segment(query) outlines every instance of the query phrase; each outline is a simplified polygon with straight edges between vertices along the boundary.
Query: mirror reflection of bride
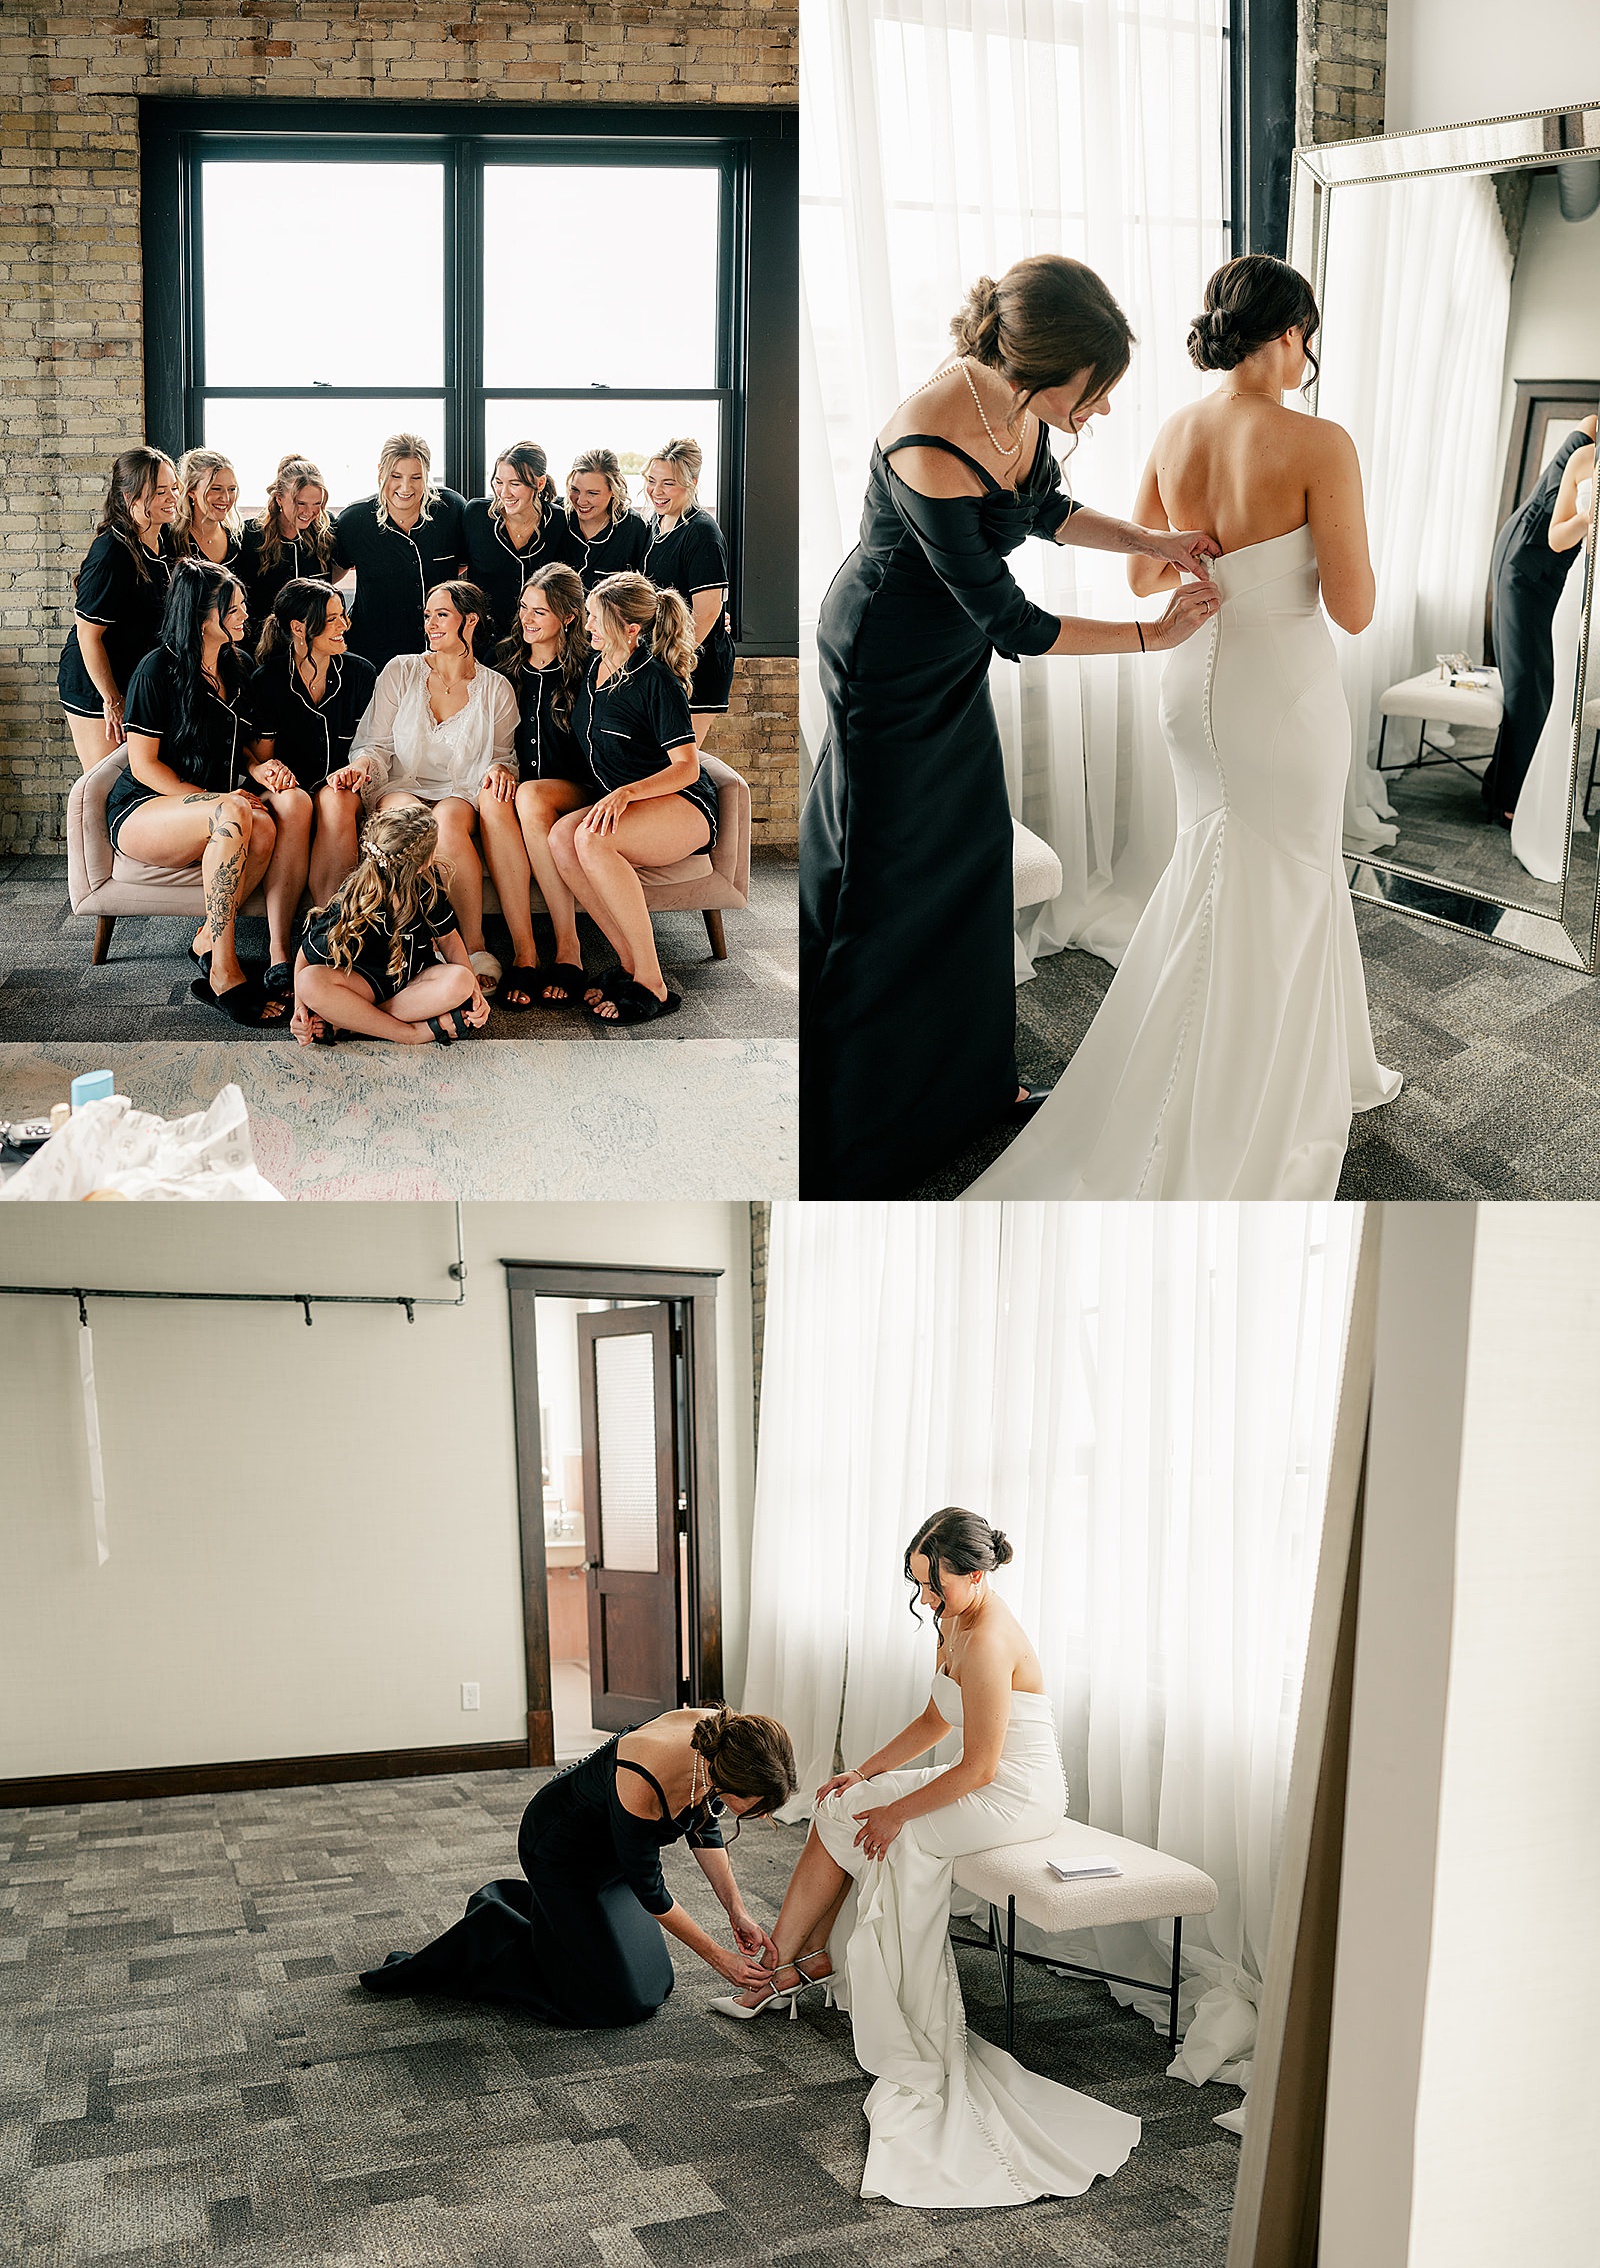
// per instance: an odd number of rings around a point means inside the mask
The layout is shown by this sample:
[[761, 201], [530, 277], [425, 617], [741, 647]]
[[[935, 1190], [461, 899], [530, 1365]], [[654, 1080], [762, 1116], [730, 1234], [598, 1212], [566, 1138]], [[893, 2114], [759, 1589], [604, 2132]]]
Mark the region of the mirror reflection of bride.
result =
[[[1305, 381], [1320, 315], [1308, 283], [1290, 266], [1261, 254], [1230, 261], [1212, 277], [1187, 344], [1197, 367], [1223, 373], [1218, 390], [1170, 418], [1156, 439], [1134, 514], [1144, 526], [1205, 529], [1223, 548], [1212, 569], [1224, 603], [1208, 631], [1174, 652], [1163, 675], [1161, 712], [1176, 782], [1179, 828], [1175, 850], [1090, 1029], [1046, 1104], [966, 1196], [977, 1198], [1323, 1199], [1335, 1196], [1353, 1112], [1391, 1101], [1402, 1082], [1376, 1060], [1340, 838], [1351, 729], [1324, 612], [1353, 634], [1371, 620], [1374, 590], [1356, 451], [1342, 427], [1285, 408], [1282, 395]], [[1129, 582], [1143, 596], [1179, 581], [1178, 571], [1135, 556]]]

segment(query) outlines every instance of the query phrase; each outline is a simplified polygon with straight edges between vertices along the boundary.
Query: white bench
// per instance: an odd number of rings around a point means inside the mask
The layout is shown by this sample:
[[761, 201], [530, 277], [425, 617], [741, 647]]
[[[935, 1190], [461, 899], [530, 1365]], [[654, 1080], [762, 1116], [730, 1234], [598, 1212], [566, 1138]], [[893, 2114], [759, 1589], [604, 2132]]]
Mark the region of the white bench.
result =
[[[1168, 1854], [1069, 1819], [1049, 1837], [964, 1856], [954, 1863], [954, 1885], [989, 1904], [988, 1939], [959, 1938], [956, 1943], [989, 1943], [999, 1959], [1005, 2000], [1005, 2045], [1009, 2052], [1013, 2044], [1016, 1960], [1022, 1959], [1053, 1970], [1125, 1983], [1142, 1990], [1161, 1990], [1148, 1982], [1045, 1955], [1019, 1952], [1015, 1943], [1017, 1918], [1050, 1933], [1171, 1918], [1173, 1929], [1169, 1998], [1169, 2051], [1176, 2053], [1182, 1917], [1212, 1912], [1218, 1901], [1218, 1885], [1201, 1870]], [[1048, 1870], [1051, 1859], [1064, 1865], [1093, 1861], [1118, 1865], [1118, 1876], [1061, 1881]], [[1002, 1904], [1007, 1914], [1003, 1937], [999, 1918]]]
[[[1503, 711], [1503, 697], [1499, 672], [1490, 666], [1483, 673], [1489, 682], [1483, 687], [1453, 685], [1435, 669], [1389, 686], [1380, 698], [1380, 738], [1374, 764], [1379, 773], [1420, 767], [1439, 762], [1454, 763], [1476, 782], [1479, 775], [1452, 753], [1453, 739], [1429, 742], [1429, 722], [1445, 727], [1460, 726], [1498, 732]], [[1385, 767], [1384, 754], [1388, 725], [1392, 716], [1419, 719], [1419, 745], [1416, 757]]]

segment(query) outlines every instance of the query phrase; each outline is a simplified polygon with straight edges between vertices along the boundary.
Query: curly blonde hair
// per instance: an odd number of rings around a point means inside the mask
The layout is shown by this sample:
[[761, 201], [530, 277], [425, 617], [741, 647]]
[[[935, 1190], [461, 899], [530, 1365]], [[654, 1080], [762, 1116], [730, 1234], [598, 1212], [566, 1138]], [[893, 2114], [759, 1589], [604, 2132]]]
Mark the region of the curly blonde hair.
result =
[[675, 590], [660, 589], [640, 573], [624, 571], [602, 578], [590, 592], [590, 603], [597, 604], [613, 635], [623, 643], [622, 624], [650, 629], [653, 654], [678, 678], [686, 693], [691, 689], [696, 655], [691, 610]]
[[327, 937], [329, 965], [340, 970], [353, 970], [368, 930], [386, 917], [391, 933], [387, 972], [397, 980], [404, 972], [404, 934], [421, 916], [433, 913], [446, 893], [444, 876], [435, 864], [439, 829], [429, 806], [406, 803], [374, 814], [363, 831], [361, 860], [328, 902], [333, 915]]
[[573, 459], [568, 472], [565, 494], [568, 505], [572, 505], [572, 480], [580, 474], [601, 474], [608, 480], [612, 498], [610, 521], [612, 526], [620, 525], [627, 517], [631, 509], [630, 493], [616, 453], [608, 448], [593, 448], [581, 452]]

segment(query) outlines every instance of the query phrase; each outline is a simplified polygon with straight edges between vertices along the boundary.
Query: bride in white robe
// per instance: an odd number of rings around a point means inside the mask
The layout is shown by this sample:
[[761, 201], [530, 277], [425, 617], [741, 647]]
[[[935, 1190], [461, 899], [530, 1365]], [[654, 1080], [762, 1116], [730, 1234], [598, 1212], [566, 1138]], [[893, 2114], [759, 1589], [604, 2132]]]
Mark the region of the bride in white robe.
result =
[[[1281, 396], [1304, 379], [1318, 316], [1309, 285], [1285, 263], [1250, 254], [1213, 275], [1188, 343], [1197, 365], [1225, 373], [1218, 391], [1174, 415], [1158, 436], [1133, 514], [1141, 525], [1201, 527], [1223, 546], [1211, 569], [1224, 603], [1209, 629], [1172, 653], [1163, 676], [1161, 713], [1178, 792], [1177, 844], [1091, 1027], [1048, 1100], [996, 1162], [964, 1194], [971, 1199], [1326, 1199], [1335, 1196], [1353, 1113], [1390, 1101], [1402, 1082], [1376, 1060], [1341, 842], [1343, 800], [1352, 749], [1349, 718], [1323, 609], [1351, 633], [1371, 620], [1373, 586], [1355, 448], [1339, 426], [1286, 409]], [[1177, 571], [1134, 558], [1128, 578], [1142, 596], [1161, 588]]]
[[[1012, 2055], [969, 2033], [948, 1928], [953, 1860], [962, 1854], [1045, 1837], [1062, 1821], [1066, 1797], [1050, 1707], [1033, 1647], [988, 1580], [1012, 1555], [1003, 1536], [972, 1514], [951, 1508], [927, 1523], [906, 1553], [906, 1572], [940, 1624], [940, 1649], [928, 1708], [863, 1765], [819, 1788], [813, 1826], [772, 1934], [780, 1959], [770, 1987], [712, 2003], [741, 2021], [787, 2007], [815, 1984], [850, 2012], [857, 2059], [875, 2078], [864, 2103], [870, 2136], [861, 2193], [927, 2209], [1010, 2206], [1045, 2196], [1075, 2196], [1122, 2166], [1140, 2138], [1139, 2120], [1026, 2069]], [[963, 1755], [953, 1767], [904, 1769], [953, 1729], [963, 1732]]]

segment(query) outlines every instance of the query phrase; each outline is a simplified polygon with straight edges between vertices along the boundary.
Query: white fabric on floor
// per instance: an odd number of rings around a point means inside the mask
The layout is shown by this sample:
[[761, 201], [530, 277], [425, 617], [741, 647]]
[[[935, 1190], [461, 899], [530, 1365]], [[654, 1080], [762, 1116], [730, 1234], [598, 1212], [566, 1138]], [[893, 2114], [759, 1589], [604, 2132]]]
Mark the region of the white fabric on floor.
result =
[[1395, 812], [1374, 763], [1380, 724], [1376, 699], [1386, 687], [1430, 666], [1442, 651], [1482, 656], [1486, 586], [1500, 484], [1499, 420], [1511, 282], [1511, 258], [1491, 179], [1438, 175], [1340, 187], [1332, 195], [1321, 331], [1314, 345], [1323, 362], [1316, 411], [1349, 431], [1361, 460], [1376, 590], [1374, 621], [1358, 638], [1333, 630], [1352, 721], [1352, 760], [1346, 800], [1345, 841], [1353, 848], [1376, 848], [1396, 842]]
[[[948, 324], [974, 281], [1034, 252], [1060, 252], [1088, 261], [1119, 297], [1137, 338], [1132, 367], [1068, 468], [1080, 500], [1126, 518], [1158, 424], [1202, 389], [1183, 344], [1207, 277], [1227, 256], [1223, 174], [1224, 0], [895, 0], [817, 0], [803, 11], [801, 460], [807, 468], [801, 528], [801, 734], [814, 756], [824, 729], [813, 641], [822, 594], [855, 538], [873, 437], [895, 404], [947, 358]], [[1026, 918], [1020, 940], [1030, 957], [1079, 944], [1115, 964], [1170, 854], [1175, 824], [1172, 784], [1157, 720], [1159, 666], [1131, 655], [996, 663], [991, 678], [1014, 814], [1058, 851], [1065, 869], [1061, 893]], [[1161, 609], [1132, 601], [1121, 556], [1029, 541], [1009, 562], [1030, 593], [1053, 610], [1121, 618]]]
[[[967, 2033], [961, 1988], [948, 1935], [952, 1861], [965, 1853], [1044, 1836], [1061, 1821], [1066, 1798], [1048, 1698], [1017, 1693], [996, 1776], [988, 1786], [907, 1823], [881, 1859], [868, 1859], [855, 1844], [857, 1811], [910, 1794], [936, 1775], [926, 1767], [891, 1772], [828, 1798], [816, 1811], [816, 1832], [836, 1863], [854, 1878], [829, 1941], [837, 1998], [850, 2010], [856, 2058], [876, 2077], [865, 2101], [870, 2135], [861, 2194], [926, 2208], [994, 2207], [1083, 2193], [1096, 2176], [1119, 2170], [1140, 2138], [1139, 2120], [1028, 2070], [1007, 2052]], [[932, 1680], [932, 1702], [953, 1730], [963, 1721], [961, 1688], [941, 1671]]]
[[[1006, 1530], [1017, 1556], [997, 1585], [1035, 1640], [1059, 1731], [1073, 1816], [1190, 1861], [1219, 1884], [1218, 1910], [1185, 1928], [1186, 2001], [1208, 2001], [1179, 2066], [1185, 2076], [1239, 2079], [1249, 2061], [1296, 1720], [1359, 1211], [1346, 1205], [811, 1205], [773, 1207], [744, 1705], [778, 1715], [793, 1736], [805, 1798], [843, 1760], [854, 1765], [919, 1713], [932, 1665], [932, 1630], [912, 1620], [901, 1561], [911, 1534], [941, 1504], [964, 1504]], [[1164, 1982], [1169, 1931], [1162, 1923], [1095, 1932], [1081, 1959]]]

